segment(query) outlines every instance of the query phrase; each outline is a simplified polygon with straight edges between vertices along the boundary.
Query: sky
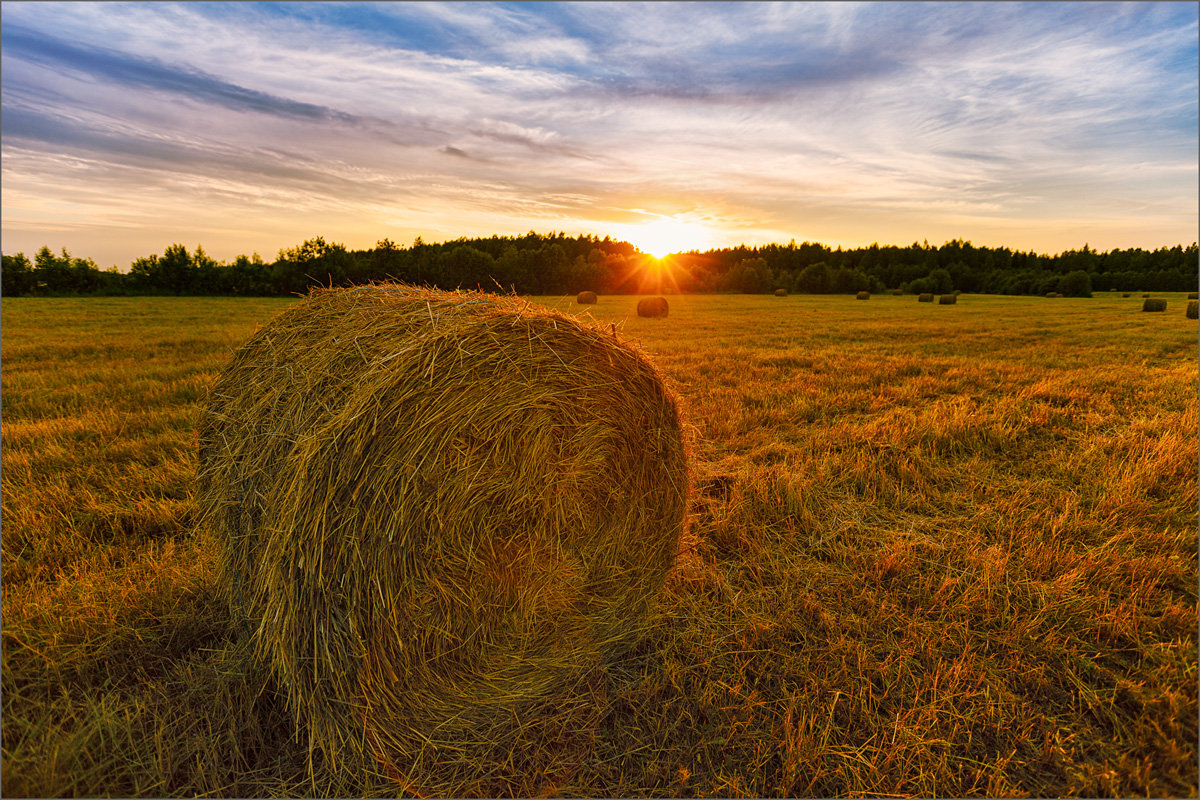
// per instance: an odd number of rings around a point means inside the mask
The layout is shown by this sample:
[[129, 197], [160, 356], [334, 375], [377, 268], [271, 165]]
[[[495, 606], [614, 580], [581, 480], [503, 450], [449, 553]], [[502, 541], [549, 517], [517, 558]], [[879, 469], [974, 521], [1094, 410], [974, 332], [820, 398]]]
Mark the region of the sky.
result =
[[6, 254], [45, 246], [122, 268], [177, 241], [223, 261], [258, 251], [266, 258], [316, 235], [358, 250], [386, 237], [399, 244], [533, 231], [611, 235], [651, 250], [812, 241], [848, 247], [957, 239], [1052, 254], [1089, 244], [1096, 249], [1185, 245], [1197, 240], [1198, 217], [1198, 3], [1137, 3], [658, 3], [109, 3], [2, 2], [0, 6], [0, 244]]

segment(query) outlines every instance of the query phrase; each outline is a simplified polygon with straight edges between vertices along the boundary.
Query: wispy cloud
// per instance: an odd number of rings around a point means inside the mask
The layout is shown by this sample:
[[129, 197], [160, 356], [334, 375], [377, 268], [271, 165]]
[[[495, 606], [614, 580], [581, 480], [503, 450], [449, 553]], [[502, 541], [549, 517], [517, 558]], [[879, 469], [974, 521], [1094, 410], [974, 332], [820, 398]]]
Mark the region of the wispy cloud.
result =
[[[1024, 248], [1154, 245], [1194, 239], [1197, 222], [1197, 8], [1177, 3], [202, 3], [9, 3], [0, 22], [5, 250], [64, 245], [121, 263], [172, 241], [200, 239], [213, 254], [272, 249], [318, 233], [362, 247], [385, 235], [399, 240], [544, 229], [605, 232], [604, 225], [635, 222], [649, 213], [685, 213], [705, 220], [732, 242], [796, 237], [842, 243], [963, 237]], [[107, 255], [88, 250], [107, 224], [135, 228], [144, 219], [145, 241], [128, 235]]]

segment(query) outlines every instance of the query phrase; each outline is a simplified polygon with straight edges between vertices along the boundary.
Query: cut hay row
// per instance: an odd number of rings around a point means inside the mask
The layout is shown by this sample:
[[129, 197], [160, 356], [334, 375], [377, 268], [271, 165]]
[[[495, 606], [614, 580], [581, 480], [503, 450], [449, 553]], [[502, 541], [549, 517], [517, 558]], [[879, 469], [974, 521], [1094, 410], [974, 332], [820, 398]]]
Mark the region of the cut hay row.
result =
[[1147, 296], [1143, 304], [1143, 311], [1152, 312], [1165, 311], [1167, 304], [1166, 300], [1161, 298], [1151, 298]]
[[577, 304], [596, 304], [598, 300], [598, 297], [596, 293], [591, 291], [582, 291], [577, 296]]
[[640, 317], [655, 318], [665, 318], [668, 314], [669, 307], [666, 299], [662, 297], [655, 297], [639, 300], [637, 307], [637, 314]]
[[215, 386], [199, 427], [200, 459], [197, 493], [207, 523], [221, 539], [221, 582], [236, 619], [251, 638], [254, 657], [285, 691], [299, 728], [333, 768], [360, 772], [376, 760], [392, 778], [442, 796], [461, 792], [519, 730], [553, 722], [554, 710], [528, 713], [634, 638], [677, 553], [688, 489], [687, 453], [677, 398], [645, 355], [606, 332], [514, 298], [381, 284], [352, 290], [318, 290], [274, 319], [239, 350]]

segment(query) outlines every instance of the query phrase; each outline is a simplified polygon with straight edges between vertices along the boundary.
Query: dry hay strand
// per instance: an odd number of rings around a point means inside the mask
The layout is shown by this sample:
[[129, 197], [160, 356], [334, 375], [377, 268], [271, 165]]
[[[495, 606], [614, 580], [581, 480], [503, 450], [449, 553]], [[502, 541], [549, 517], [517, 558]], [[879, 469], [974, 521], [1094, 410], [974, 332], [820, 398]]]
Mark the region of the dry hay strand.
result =
[[957, 300], [957, 296], [953, 294], [944, 294], [939, 297], [939, 304], [956, 304]]
[[660, 318], [668, 316], [668, 304], [666, 299], [662, 297], [654, 297], [640, 300], [637, 305], [637, 313], [639, 317]]
[[1198, 311], [1200, 311], [1200, 301], [1196, 300], [1189, 300], [1185, 312], [1187, 319], [1198, 319]]
[[1200, 299], [1200, 293], [1196, 292], [1190, 292], [1187, 296], [1187, 300], [1195, 300]]
[[596, 304], [598, 300], [598, 297], [596, 293], [591, 291], [582, 291], [577, 296], [577, 304]]
[[423, 794], [536, 792], [504, 769], [530, 769], [514, 752], [546, 738], [565, 719], [573, 726], [589, 713], [569, 689], [640, 636], [655, 596], [677, 556], [688, 492], [688, 452], [677, 398], [648, 356], [598, 328], [510, 297], [382, 284], [350, 290], [316, 290], [257, 332], [236, 354], [213, 388], [200, 422], [197, 494], [206, 522], [221, 540], [221, 584], [258, 661], [284, 689], [300, 730], [336, 771], [361, 775], [376, 761], [395, 781]]
[[779, 288], [774, 291], [774, 295], [777, 297], [785, 297], [788, 295], [788, 291], [783, 288]]
[[927, 302], [932, 303], [935, 296], [931, 293], [923, 293], [918, 296], [918, 302]]
[[1144, 301], [1142, 310], [1149, 312], [1165, 311], [1167, 303], [1165, 299], [1159, 298], [1151, 298], [1147, 297]]
[[861, 300], [866, 300], [870, 298], [870, 293], [866, 291], [859, 291], [856, 296], [856, 299]]

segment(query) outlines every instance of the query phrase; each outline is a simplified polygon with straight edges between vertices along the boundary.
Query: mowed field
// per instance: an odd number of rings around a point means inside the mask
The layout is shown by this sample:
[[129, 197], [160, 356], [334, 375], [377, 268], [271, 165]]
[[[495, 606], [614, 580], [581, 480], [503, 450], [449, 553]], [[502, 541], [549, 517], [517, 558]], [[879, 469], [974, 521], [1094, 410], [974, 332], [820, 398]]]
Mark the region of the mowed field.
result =
[[[957, 305], [921, 304], [915, 296], [672, 296], [667, 319], [636, 318], [636, 297], [606, 297], [586, 308], [565, 297], [533, 301], [610, 324], [653, 356], [683, 397], [696, 440], [695, 489], [687, 548], [665, 588], [649, 638], [580, 690], [593, 696], [578, 726], [484, 767], [469, 794], [589, 796], [1195, 796], [1197, 792], [1197, 322], [1185, 319], [1183, 295], [1169, 295], [1166, 313], [1142, 313], [1142, 298], [1103, 294], [1090, 299], [962, 296]], [[196, 421], [208, 390], [238, 344], [293, 300], [181, 298], [5, 299], [2, 304], [3, 636], [3, 795], [394, 795], [400, 790], [371, 775], [351, 786], [335, 782], [295, 729], [278, 694], [241, 668], [215, 578], [215, 542], [195, 524]]]

